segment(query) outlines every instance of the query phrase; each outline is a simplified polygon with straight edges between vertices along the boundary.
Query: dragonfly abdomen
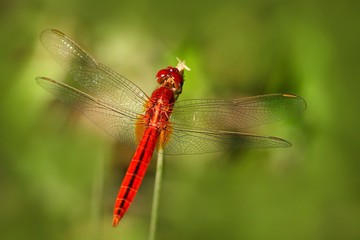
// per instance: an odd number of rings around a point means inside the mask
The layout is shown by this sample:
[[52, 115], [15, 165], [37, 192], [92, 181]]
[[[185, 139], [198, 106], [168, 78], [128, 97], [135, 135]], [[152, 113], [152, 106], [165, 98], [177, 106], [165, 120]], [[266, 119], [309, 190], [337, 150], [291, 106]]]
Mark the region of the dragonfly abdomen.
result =
[[117, 196], [115, 204], [114, 211], [113, 226], [116, 226], [125, 213], [129, 207], [135, 196], [140, 186], [149, 164], [154, 151], [159, 134], [159, 132], [154, 128], [149, 127], [145, 131], [142, 139], [131, 161], [124, 178]]
[[148, 103], [148, 108], [145, 114], [139, 122], [138, 129], [139, 133], [145, 126], [145, 130], [138, 147], [131, 161], [120, 188], [115, 204], [114, 211], [113, 226], [116, 226], [127, 210], [130, 206], [140, 186], [151, 159], [159, 137], [160, 133], [165, 131], [166, 125], [172, 110], [172, 106], [174, 102], [174, 95], [173, 91], [166, 87], [163, 86], [154, 91]]

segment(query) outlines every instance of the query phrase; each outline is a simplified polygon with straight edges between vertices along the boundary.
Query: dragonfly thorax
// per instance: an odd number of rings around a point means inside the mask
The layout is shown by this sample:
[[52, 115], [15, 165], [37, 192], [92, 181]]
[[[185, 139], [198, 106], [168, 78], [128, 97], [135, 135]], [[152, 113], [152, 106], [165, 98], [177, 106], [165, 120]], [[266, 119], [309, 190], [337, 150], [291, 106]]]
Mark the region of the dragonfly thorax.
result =
[[147, 105], [146, 112], [144, 116], [144, 120], [145, 126], [150, 126], [154, 127], [161, 132], [164, 128], [165, 129], [172, 111], [173, 105], [175, 101], [174, 94], [172, 90], [166, 87], [160, 87], [154, 91]]

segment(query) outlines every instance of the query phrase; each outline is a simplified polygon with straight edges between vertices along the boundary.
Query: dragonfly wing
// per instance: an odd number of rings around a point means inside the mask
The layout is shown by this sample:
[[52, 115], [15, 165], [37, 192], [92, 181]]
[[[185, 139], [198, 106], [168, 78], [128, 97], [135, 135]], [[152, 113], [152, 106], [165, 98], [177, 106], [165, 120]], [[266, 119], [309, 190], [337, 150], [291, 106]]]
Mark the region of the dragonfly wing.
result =
[[277, 148], [290, 147], [291, 143], [283, 139], [270, 136], [261, 136], [235, 132], [216, 131], [184, 130], [173, 129], [169, 142], [164, 146], [164, 153], [168, 155], [175, 155], [198, 154], [216, 152], [224, 151], [233, 149], [248, 148]]
[[175, 126], [184, 128], [208, 130], [209, 129], [223, 131], [237, 131], [282, 120], [299, 114], [305, 110], [306, 104], [304, 100], [299, 96], [288, 94], [272, 94], [266, 95], [228, 100], [199, 99], [180, 101], [176, 103], [170, 120]]
[[107, 103], [101, 100], [95, 98], [66, 84], [44, 77], [38, 77], [36, 80], [38, 84], [66, 103], [73, 106], [82, 112], [87, 117], [110, 135], [118, 139], [123, 142], [130, 143], [135, 143], [135, 123], [139, 114], [125, 109], [117, 108], [107, 105]]
[[142, 107], [148, 98], [144, 92], [140, 88], [124, 77], [108, 68], [97, 61], [77, 44], [60, 31], [52, 29], [41, 32], [40, 39], [44, 46], [49, 52], [58, 62], [61, 66], [71, 74], [75, 81], [91, 95], [103, 101], [111, 107], [132, 110], [136, 110]]

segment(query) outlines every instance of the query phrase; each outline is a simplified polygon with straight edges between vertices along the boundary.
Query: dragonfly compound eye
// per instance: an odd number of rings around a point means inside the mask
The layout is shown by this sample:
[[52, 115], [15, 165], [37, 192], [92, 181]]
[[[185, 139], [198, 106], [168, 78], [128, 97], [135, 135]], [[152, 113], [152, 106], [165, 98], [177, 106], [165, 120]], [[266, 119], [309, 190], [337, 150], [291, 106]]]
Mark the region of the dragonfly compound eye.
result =
[[170, 82], [169, 81], [169, 78], [173, 79], [172, 80], [172, 84], [173, 86], [176, 90], [181, 89], [181, 88], [183, 84], [183, 78], [178, 69], [173, 67], [170, 67], [170, 66], [165, 69], [161, 69], [156, 75], [157, 82], [160, 84], [162, 84], [166, 81]]
[[161, 71], [160, 69], [156, 75], [156, 79], [159, 84], [161, 84], [170, 77], [170, 70], [168, 69], [161, 69]]
[[179, 72], [178, 68], [173, 67], [169, 66], [168, 69], [170, 71], [170, 75], [172, 79], [173, 79], [175, 84], [177, 88], [182, 87], [184, 79], [183, 81], [183, 75]]

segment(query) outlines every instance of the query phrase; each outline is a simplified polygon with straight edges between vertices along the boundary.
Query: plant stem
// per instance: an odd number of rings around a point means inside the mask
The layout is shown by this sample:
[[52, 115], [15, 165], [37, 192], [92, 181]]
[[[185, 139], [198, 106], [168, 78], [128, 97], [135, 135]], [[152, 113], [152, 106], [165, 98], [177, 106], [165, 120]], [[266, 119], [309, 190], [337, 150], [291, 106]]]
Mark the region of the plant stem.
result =
[[98, 156], [96, 159], [94, 167], [94, 174], [92, 186], [91, 201], [91, 216], [92, 222], [91, 220], [92, 226], [91, 225], [92, 232], [91, 234], [92, 238], [90, 239], [96, 240], [100, 239], [100, 224], [101, 208], [100, 208], [102, 200], [103, 193], [104, 179], [104, 161], [103, 154], [98, 154]]
[[157, 222], [158, 210], [159, 203], [161, 190], [162, 175], [163, 169], [163, 151], [161, 148], [158, 152], [157, 161], [156, 173], [155, 178], [155, 182], [154, 189], [152, 206], [150, 223], [149, 240], [155, 240]]

